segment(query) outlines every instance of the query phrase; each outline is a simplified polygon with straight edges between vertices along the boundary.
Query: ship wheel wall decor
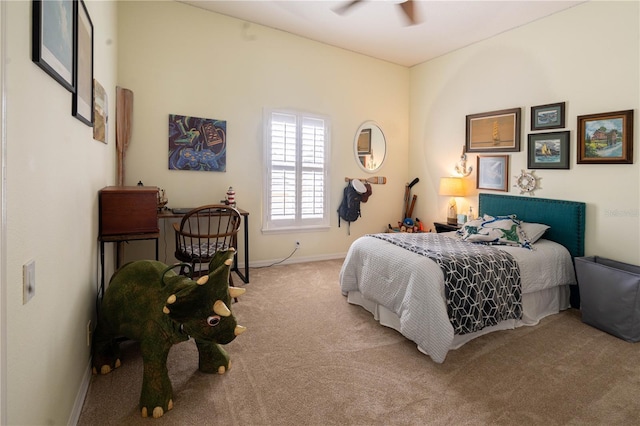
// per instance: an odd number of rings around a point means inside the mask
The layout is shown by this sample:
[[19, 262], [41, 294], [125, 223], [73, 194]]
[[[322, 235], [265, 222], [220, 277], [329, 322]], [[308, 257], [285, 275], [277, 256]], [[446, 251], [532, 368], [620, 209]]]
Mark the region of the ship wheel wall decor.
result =
[[533, 196], [536, 189], [540, 189], [539, 185], [539, 181], [541, 178], [535, 176], [532, 171], [521, 170], [521, 174], [518, 176], [513, 176], [516, 180], [516, 184], [513, 186], [520, 189], [520, 195], [527, 194]]

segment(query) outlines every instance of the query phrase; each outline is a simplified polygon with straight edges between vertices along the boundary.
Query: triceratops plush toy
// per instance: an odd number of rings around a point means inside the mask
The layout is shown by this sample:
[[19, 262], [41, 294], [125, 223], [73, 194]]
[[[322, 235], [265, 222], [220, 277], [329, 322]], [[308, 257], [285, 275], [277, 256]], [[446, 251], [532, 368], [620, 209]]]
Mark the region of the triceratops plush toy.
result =
[[194, 338], [199, 352], [199, 370], [206, 373], [223, 373], [231, 367], [229, 356], [220, 345], [229, 343], [246, 329], [237, 323], [230, 310], [231, 300], [244, 293], [246, 289], [229, 286], [230, 267], [235, 250], [219, 251], [209, 264], [209, 273], [195, 281], [187, 277], [178, 275], [168, 266], [161, 262], [144, 260], [127, 263], [114, 274], [104, 295], [93, 340], [93, 373], [106, 374], [120, 366], [118, 336], [139, 341], [144, 367], [140, 406], [143, 418], [151, 415], [156, 419], [173, 408], [172, 389], [166, 365], [169, 350], [173, 344]]

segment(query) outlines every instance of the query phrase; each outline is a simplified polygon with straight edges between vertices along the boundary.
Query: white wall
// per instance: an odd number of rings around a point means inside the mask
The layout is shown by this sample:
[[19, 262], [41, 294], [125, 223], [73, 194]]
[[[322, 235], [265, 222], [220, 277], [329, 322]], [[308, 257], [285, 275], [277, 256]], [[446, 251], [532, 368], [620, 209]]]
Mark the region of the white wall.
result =
[[[536, 170], [535, 175], [541, 178], [541, 189], [534, 192], [536, 197], [573, 200], [587, 203], [586, 232], [586, 255], [598, 255], [636, 264], [640, 264], [640, 198], [639, 125], [640, 87], [639, 2], [606, 2], [592, 1], [417, 66], [411, 69], [410, 138], [409, 173], [421, 177], [420, 185], [415, 188], [424, 201], [418, 205], [417, 214], [431, 221], [445, 219], [448, 197], [437, 196], [439, 177], [452, 175], [465, 141], [465, 116], [471, 114], [518, 107], [522, 108], [521, 151], [510, 155], [510, 195], [520, 195], [519, 189], [513, 188], [514, 176], [527, 167], [527, 136], [530, 132], [530, 107], [557, 102], [566, 102], [566, 128], [570, 133], [570, 170]], [[577, 116], [622, 110], [634, 110], [634, 165], [610, 165], [576, 164]], [[470, 204], [477, 208], [477, 191], [460, 203], [459, 208], [467, 211]], [[468, 164], [474, 166], [470, 184], [475, 189], [476, 155], [469, 154]]]
[[[92, 139], [92, 129], [71, 115], [71, 94], [31, 61], [31, 33], [32, 1], [15, 1], [6, 3], [6, 50], [2, 52], [6, 65], [7, 192], [5, 201], [7, 208], [7, 257], [6, 283], [7, 333], [7, 424], [39, 425], [46, 424], [65, 424], [73, 420], [73, 411], [80, 408], [82, 401], [76, 399], [82, 386], [87, 383], [89, 351], [86, 341], [86, 327], [94, 312], [96, 287], [98, 282], [97, 191], [115, 180], [114, 120], [110, 124], [109, 145]], [[85, 1], [94, 25], [94, 76], [105, 88], [109, 97], [111, 118], [115, 115], [116, 54], [117, 44], [115, 3]], [[22, 284], [22, 265], [33, 258], [36, 265], [36, 294], [28, 304], [23, 305]]]
[[[400, 219], [403, 189], [407, 179], [408, 134], [409, 69], [267, 28], [174, 2], [124, 2], [119, 4], [119, 57], [118, 84], [134, 92], [134, 108], [132, 141], [126, 156], [125, 184], [134, 185], [140, 180], [145, 184], [164, 188], [171, 207], [188, 207], [220, 201], [230, 185], [235, 189], [238, 207], [249, 211], [251, 259], [253, 264], [285, 258], [293, 249], [295, 240], [301, 240], [301, 248], [293, 259], [310, 259], [344, 254], [354, 239], [365, 233], [382, 231], [390, 221]], [[263, 165], [262, 116], [264, 107], [294, 108], [330, 116], [332, 121], [331, 173], [331, 229], [327, 231], [287, 234], [261, 234]], [[168, 171], [168, 150], [167, 131], [169, 113], [227, 120], [227, 172]], [[354, 159], [353, 144], [356, 131], [364, 120], [377, 121], [387, 136], [388, 158], [378, 174], [388, 177], [388, 185], [375, 185], [369, 201], [362, 205], [362, 218], [352, 224], [350, 237], [345, 226], [337, 227], [337, 211], [346, 177], [365, 177]], [[173, 264], [172, 251], [161, 249], [161, 260]], [[153, 252], [152, 243], [140, 243], [145, 248], [139, 254], [147, 257]], [[135, 243], [126, 247], [128, 253], [135, 252]], [[173, 238], [172, 230], [168, 227], [167, 241]]]

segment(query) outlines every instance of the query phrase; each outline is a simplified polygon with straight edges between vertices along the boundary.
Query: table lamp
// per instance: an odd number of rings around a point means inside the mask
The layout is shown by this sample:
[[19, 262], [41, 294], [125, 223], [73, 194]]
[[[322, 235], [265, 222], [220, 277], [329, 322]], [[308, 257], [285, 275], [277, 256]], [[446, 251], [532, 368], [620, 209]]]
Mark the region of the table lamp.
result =
[[465, 195], [462, 178], [456, 177], [443, 177], [440, 179], [439, 194], [441, 195], [450, 196], [447, 218], [447, 224], [457, 225], [457, 207], [455, 197], [461, 197]]

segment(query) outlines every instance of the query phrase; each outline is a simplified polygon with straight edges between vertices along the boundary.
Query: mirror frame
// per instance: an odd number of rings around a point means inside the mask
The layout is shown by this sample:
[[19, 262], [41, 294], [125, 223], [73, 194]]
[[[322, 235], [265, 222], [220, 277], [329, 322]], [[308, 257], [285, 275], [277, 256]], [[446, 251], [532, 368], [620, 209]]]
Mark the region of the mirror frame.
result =
[[[375, 121], [367, 120], [360, 125], [356, 132], [353, 145], [355, 161], [361, 169], [368, 173], [375, 173], [381, 168], [385, 161], [387, 148], [386, 143], [386, 138], [380, 126]], [[366, 149], [370, 152], [373, 150], [377, 150], [378, 154], [373, 157], [377, 158], [381, 157], [379, 153], [382, 148], [382, 159], [377, 164], [375, 168], [367, 168], [361, 159], [362, 155], [362, 149]], [[366, 129], [370, 129], [368, 141], [365, 139], [361, 140], [361, 135]], [[369, 146], [360, 149], [359, 145], [362, 143]]]

